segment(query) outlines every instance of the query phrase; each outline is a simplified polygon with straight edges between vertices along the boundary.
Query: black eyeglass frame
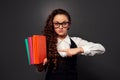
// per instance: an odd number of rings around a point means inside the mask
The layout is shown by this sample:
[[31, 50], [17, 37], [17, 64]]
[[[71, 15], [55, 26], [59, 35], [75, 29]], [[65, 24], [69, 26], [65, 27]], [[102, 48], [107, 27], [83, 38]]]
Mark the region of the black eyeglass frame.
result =
[[71, 23], [68, 21], [66, 22], [61, 22], [63, 23], [55, 22], [53, 23], [55, 28], [59, 28], [61, 24], [63, 28], [67, 28], [67, 26]]

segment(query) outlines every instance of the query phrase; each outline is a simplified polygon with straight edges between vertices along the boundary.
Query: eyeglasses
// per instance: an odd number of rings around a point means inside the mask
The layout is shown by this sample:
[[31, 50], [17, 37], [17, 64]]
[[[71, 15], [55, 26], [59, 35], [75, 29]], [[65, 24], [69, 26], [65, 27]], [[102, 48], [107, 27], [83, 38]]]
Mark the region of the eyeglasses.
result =
[[60, 26], [61, 24], [63, 28], [67, 28], [70, 23], [71, 22], [61, 22], [63, 23], [55, 22], [57, 23], [53, 23], [55, 28], [59, 28]]

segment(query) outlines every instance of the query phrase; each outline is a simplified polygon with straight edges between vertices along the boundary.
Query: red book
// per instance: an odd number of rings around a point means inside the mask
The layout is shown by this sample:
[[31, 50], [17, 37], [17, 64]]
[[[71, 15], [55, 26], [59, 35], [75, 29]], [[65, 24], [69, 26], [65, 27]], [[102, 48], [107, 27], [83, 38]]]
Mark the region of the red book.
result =
[[33, 58], [34, 64], [38, 64], [43, 63], [43, 61], [46, 57], [46, 51], [47, 53], [46, 48], [46, 37], [42, 35], [33, 35], [32, 39], [33, 43]]

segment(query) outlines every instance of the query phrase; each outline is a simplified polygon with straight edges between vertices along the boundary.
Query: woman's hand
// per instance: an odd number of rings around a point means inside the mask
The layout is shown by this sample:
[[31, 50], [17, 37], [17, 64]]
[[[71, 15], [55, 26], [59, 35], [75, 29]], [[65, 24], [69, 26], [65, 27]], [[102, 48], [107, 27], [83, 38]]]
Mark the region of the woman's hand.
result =
[[83, 53], [84, 52], [83, 48], [69, 48], [71, 49], [61, 50], [57, 50], [60, 52], [66, 52], [67, 56], [72, 57], [74, 55], [75, 55], [79, 53]]
[[44, 66], [47, 62], [47, 58], [45, 58], [43, 62], [43, 64]]

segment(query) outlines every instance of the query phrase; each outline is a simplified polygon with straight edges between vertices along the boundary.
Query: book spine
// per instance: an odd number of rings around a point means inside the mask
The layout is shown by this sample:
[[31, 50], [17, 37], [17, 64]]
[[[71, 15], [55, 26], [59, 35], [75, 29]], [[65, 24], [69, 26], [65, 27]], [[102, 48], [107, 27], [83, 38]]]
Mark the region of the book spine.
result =
[[25, 43], [26, 49], [28, 60], [29, 66], [30, 64], [30, 55], [29, 50], [28, 39], [25, 39]]
[[33, 47], [32, 43], [33, 45], [32, 41], [32, 37], [28, 37], [28, 43], [29, 47], [30, 59], [30, 64], [34, 64], [33, 57]]

